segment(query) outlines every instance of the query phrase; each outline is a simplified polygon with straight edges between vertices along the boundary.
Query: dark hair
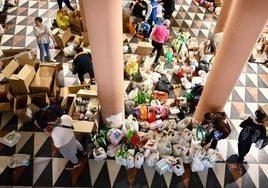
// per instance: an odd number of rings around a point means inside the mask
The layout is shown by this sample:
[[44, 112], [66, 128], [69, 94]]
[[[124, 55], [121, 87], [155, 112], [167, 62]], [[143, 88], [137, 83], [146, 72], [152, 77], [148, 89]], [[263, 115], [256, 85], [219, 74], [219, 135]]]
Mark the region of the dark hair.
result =
[[259, 123], [263, 123], [263, 121], [266, 116], [266, 114], [264, 112], [259, 109], [255, 111], [256, 121]]
[[47, 127], [48, 126], [48, 122], [53, 122], [57, 120], [57, 117], [55, 113], [50, 110], [45, 110], [41, 113], [40, 118], [41, 124], [39, 125], [41, 129], [43, 129]]
[[36, 21], [40, 22], [41, 24], [43, 20], [41, 17], [36, 17], [35, 20]]
[[46, 101], [44, 96], [38, 95], [36, 96], [34, 96], [32, 100], [32, 103], [39, 108], [43, 108], [47, 106], [48, 104]]
[[75, 50], [77, 54], [81, 52], [83, 52], [83, 48], [79, 46], [75, 48]]

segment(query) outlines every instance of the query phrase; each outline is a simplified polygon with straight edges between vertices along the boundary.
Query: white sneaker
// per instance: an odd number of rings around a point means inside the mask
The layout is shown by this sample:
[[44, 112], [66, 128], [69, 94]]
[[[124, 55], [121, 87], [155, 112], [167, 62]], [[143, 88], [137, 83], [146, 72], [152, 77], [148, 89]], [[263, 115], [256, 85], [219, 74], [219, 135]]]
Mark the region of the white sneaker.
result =
[[52, 58], [48, 61], [51, 62], [58, 62], [54, 59]]

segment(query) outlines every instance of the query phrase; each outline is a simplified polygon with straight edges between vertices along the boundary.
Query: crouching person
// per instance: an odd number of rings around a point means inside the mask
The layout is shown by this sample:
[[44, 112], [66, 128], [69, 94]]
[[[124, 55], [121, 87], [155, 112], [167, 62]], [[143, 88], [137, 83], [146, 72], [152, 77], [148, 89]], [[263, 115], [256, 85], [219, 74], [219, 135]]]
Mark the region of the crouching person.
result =
[[82, 152], [83, 152], [83, 147], [80, 142], [76, 139], [73, 130], [72, 122], [72, 118], [70, 116], [66, 115], [62, 115], [61, 118], [57, 118], [56, 114], [49, 110], [45, 110], [41, 115], [40, 119], [43, 123], [41, 124], [45, 126], [46, 127], [43, 127], [45, 133], [50, 137], [51, 137], [54, 143], [55, 147], [59, 149], [60, 152], [63, 156], [68, 162], [65, 166], [66, 171], [67, 170], [71, 170], [80, 166], [81, 164], [78, 159], [76, 155], [78, 150]]

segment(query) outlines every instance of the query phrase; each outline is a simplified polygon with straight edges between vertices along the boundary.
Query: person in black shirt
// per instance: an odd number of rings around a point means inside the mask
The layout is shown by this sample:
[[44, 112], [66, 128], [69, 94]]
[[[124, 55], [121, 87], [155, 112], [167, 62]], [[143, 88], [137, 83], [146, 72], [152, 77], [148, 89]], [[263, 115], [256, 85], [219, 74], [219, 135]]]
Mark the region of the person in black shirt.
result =
[[130, 14], [133, 14], [131, 15], [137, 18], [141, 18], [144, 22], [145, 19], [145, 16], [147, 12], [147, 3], [145, 1], [141, 0], [135, 0], [135, 3], [132, 3]]
[[255, 118], [253, 119], [249, 117], [249, 118], [241, 122], [240, 126], [242, 129], [239, 135], [238, 140], [238, 162], [242, 163], [244, 160], [244, 158], [250, 150], [252, 143], [256, 143], [259, 139], [265, 139], [266, 137], [266, 130], [264, 126], [263, 125], [263, 121], [266, 116], [265, 113], [260, 110], [256, 110], [255, 113]]
[[164, 13], [163, 17], [165, 18], [163, 19], [170, 19], [172, 15], [173, 11], [174, 13], [175, 8], [175, 4], [174, 0], [162, 0], [159, 2], [163, 2]]
[[95, 78], [92, 61], [91, 53], [87, 52], [83, 52], [83, 48], [79, 47], [76, 47], [75, 52], [76, 50], [76, 54], [73, 61], [73, 66], [74, 64], [73, 70], [73, 74], [74, 74], [78, 73], [78, 77], [82, 85], [86, 83], [84, 79], [84, 75], [87, 73], [89, 73], [90, 79], [90, 84], [94, 85], [95, 83]]

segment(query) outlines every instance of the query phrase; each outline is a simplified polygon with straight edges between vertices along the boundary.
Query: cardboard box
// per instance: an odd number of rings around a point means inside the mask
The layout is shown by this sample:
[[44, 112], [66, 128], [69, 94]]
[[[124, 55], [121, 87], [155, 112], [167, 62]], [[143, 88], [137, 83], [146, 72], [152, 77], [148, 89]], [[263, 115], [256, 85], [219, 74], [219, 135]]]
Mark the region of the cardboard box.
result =
[[14, 59], [19, 63], [20, 67], [22, 67], [26, 64], [33, 66], [35, 66], [38, 62], [39, 64], [39, 60], [38, 59], [32, 50], [28, 51], [24, 51], [14, 56]]
[[26, 64], [23, 67], [18, 74], [12, 74], [8, 79], [9, 82], [12, 90], [12, 94], [16, 95], [20, 95], [29, 93], [30, 91], [29, 87], [33, 80], [33, 77], [34, 79], [36, 73], [34, 67]]
[[13, 111], [16, 113], [16, 111], [20, 109], [25, 109], [25, 111], [27, 107], [28, 95], [19, 95], [14, 97]]
[[13, 59], [13, 60], [10, 61], [9, 64], [8, 63], [2, 71], [2, 74], [7, 78], [8, 78], [13, 74], [17, 74], [19, 71], [19, 63]]
[[56, 28], [54, 29], [53, 29], [51, 33], [57, 44], [58, 49], [59, 48], [63, 48], [66, 47], [67, 42], [70, 40], [73, 35], [72, 34], [70, 28], [69, 28], [65, 31], [60, 30], [62, 29]]
[[6, 84], [0, 84], [0, 102], [4, 102], [8, 100], [8, 98], [7, 98], [10, 86], [10, 84], [8, 83], [4, 83]]
[[0, 112], [7, 112], [12, 111], [12, 102], [7, 100], [7, 101], [0, 102]]
[[60, 96], [62, 97], [66, 97], [71, 95], [76, 96], [73, 94], [76, 94], [80, 89], [84, 89], [88, 86], [90, 85], [86, 84], [83, 84], [81, 85], [73, 85], [66, 87], [62, 87], [60, 90]]
[[83, 46], [89, 46], [90, 44], [88, 33], [89, 32], [81, 32], [83, 41]]
[[137, 51], [137, 53], [135, 54], [142, 55], [148, 55], [152, 52], [153, 48], [151, 44], [152, 43], [144, 42], [138, 42]]
[[41, 65], [38, 70], [30, 86], [30, 89], [31, 93], [48, 93], [48, 96], [52, 91], [53, 93], [53, 81], [55, 73], [55, 67], [51, 66]]
[[68, 115], [72, 117], [73, 118], [72, 125], [73, 125], [75, 129], [73, 130], [76, 132], [83, 132], [87, 133], [94, 132], [98, 132], [99, 129], [100, 115], [98, 110], [94, 115], [95, 116], [91, 118], [90, 117], [88, 121], [86, 120], [79, 120], [76, 118], [74, 118], [74, 113], [76, 109], [76, 96], [73, 100], [69, 110]]
[[4, 49], [2, 50], [4, 57], [9, 57], [14, 56], [22, 52], [26, 51], [30, 51], [33, 49], [27, 48], [17, 48], [15, 49], [11, 48], [9, 49]]

